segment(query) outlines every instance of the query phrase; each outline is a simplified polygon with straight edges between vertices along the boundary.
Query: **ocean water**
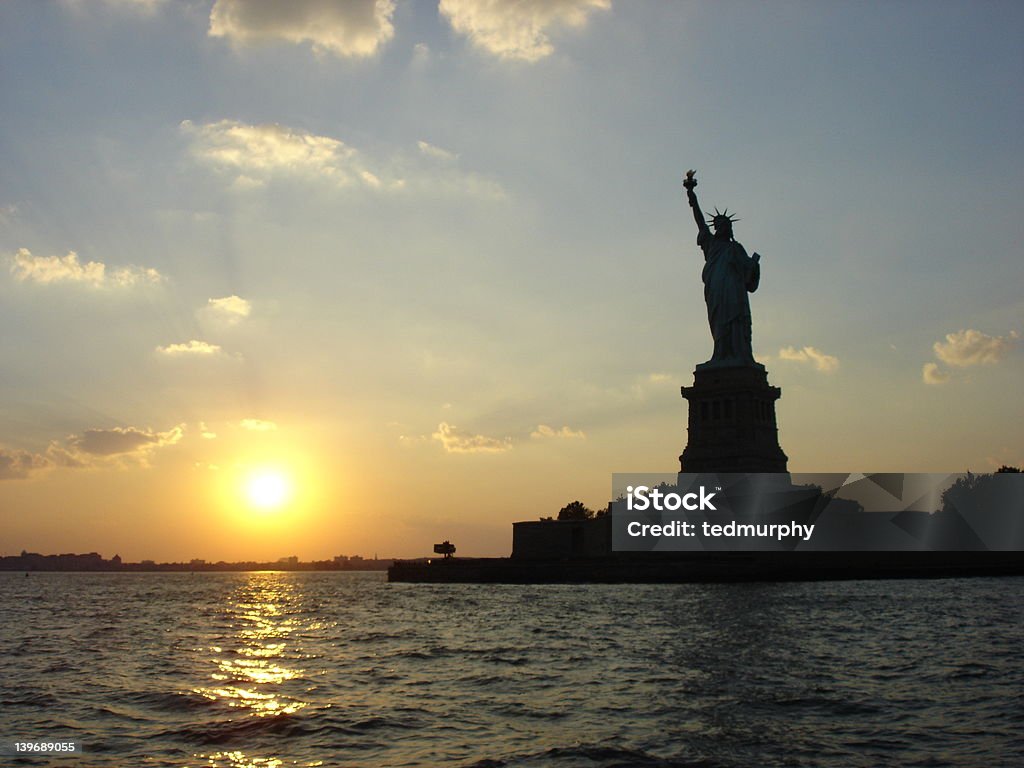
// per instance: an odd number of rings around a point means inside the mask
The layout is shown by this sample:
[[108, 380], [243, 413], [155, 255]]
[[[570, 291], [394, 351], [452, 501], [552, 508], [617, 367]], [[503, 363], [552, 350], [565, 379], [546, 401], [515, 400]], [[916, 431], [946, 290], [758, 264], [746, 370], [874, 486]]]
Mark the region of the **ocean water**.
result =
[[287, 766], [556, 766], [588, 768], [619, 766], [1024, 766], [1024, 581], [1020, 578], [787, 584], [528, 586], [386, 584], [382, 573], [109, 574], [3, 573], [0, 577], [0, 741], [53, 739], [81, 741], [84, 755], [4, 759], [14, 765], [280, 767]]

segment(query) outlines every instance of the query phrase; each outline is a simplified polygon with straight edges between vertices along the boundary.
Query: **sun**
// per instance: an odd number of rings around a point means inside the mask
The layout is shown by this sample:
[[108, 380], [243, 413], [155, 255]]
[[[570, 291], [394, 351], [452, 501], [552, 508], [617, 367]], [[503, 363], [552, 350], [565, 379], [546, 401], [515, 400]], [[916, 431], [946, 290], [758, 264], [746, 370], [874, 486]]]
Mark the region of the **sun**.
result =
[[276, 470], [260, 470], [252, 473], [246, 480], [244, 486], [245, 495], [250, 504], [254, 507], [261, 510], [274, 510], [284, 506], [288, 501], [292, 492], [290, 480], [284, 473]]

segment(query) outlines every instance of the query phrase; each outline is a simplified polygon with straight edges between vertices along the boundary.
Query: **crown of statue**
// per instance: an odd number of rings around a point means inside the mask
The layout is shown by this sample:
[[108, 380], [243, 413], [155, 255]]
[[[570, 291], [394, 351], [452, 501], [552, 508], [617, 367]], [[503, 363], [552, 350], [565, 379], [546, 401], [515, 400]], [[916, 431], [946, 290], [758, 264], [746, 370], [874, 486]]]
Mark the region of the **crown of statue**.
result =
[[736, 214], [730, 214], [727, 209], [721, 212], [720, 213], [716, 206], [714, 215], [707, 214], [708, 224], [713, 225], [716, 229], [716, 230], [726, 222], [731, 223], [742, 220], [734, 216]]

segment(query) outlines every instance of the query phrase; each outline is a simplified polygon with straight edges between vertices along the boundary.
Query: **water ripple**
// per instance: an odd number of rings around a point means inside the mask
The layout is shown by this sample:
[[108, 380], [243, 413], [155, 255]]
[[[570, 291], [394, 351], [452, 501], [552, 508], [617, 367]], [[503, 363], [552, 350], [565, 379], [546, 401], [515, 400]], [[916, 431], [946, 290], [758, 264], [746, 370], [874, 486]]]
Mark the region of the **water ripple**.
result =
[[1, 573], [0, 699], [6, 731], [24, 738], [78, 739], [86, 746], [89, 768], [132, 765], [210, 768], [312, 768], [316, 766], [617, 767], [738, 768], [742, 766], [967, 766], [1024, 764], [1023, 592], [1021, 579], [795, 584], [530, 586], [388, 585], [379, 574], [313, 573], [242, 574], [36, 574], [28, 580]]

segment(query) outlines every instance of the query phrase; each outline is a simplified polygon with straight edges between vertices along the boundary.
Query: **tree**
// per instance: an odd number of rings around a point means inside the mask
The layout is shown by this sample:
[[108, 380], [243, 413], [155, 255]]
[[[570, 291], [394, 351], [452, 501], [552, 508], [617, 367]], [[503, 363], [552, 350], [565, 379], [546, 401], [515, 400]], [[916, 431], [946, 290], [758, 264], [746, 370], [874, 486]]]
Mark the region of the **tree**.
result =
[[594, 517], [594, 512], [581, 502], [577, 500], [567, 505], [560, 510], [557, 519], [561, 521], [566, 520], [586, 520]]
[[993, 474], [975, 474], [968, 471], [964, 476], [959, 478], [941, 494], [942, 511], [948, 511], [957, 509], [958, 505], [967, 505], [972, 498], [974, 504], [991, 502], [1001, 486], [996, 477], [1002, 474], [1016, 474], [1022, 472], [1018, 468], [1004, 465]]

